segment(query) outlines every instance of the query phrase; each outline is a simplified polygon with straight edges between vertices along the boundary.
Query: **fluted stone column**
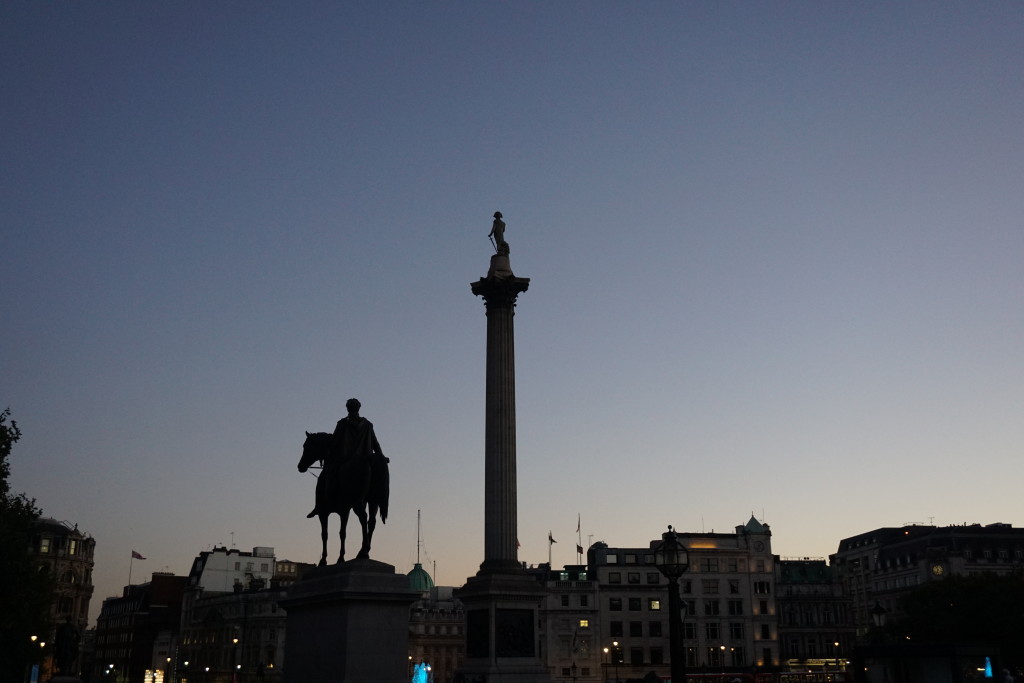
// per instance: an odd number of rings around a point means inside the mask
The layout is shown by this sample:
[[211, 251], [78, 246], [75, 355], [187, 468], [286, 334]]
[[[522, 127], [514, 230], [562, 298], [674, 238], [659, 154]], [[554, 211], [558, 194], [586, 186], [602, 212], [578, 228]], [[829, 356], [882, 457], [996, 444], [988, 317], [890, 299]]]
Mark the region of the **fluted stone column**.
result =
[[507, 255], [497, 254], [492, 257], [488, 275], [471, 285], [473, 293], [484, 298], [487, 314], [486, 386], [485, 417], [485, 541], [483, 569], [518, 568], [517, 548], [516, 427], [515, 404], [514, 309], [517, 296], [528, 288], [529, 278], [515, 278], [510, 268]]
[[484, 559], [476, 576], [470, 577], [456, 593], [464, 606], [466, 617], [466, 646], [463, 664], [457, 673], [456, 680], [465, 683], [550, 683], [550, 676], [540, 657], [539, 636], [537, 628], [539, 608], [545, 594], [545, 588], [523, 569], [517, 558], [517, 497], [516, 464], [515, 375], [513, 315], [517, 296], [528, 288], [529, 279], [514, 277], [509, 264], [507, 244], [492, 259], [487, 276], [470, 285], [474, 294], [483, 297], [487, 313], [485, 432], [485, 538]]

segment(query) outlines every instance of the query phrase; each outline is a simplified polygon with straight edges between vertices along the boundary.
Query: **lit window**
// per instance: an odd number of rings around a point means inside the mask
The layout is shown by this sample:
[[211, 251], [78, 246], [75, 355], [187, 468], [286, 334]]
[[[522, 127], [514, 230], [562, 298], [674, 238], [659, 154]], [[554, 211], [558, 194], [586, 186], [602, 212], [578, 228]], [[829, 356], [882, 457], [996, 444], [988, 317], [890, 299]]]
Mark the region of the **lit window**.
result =
[[649, 611], [660, 611], [660, 599], [651, 598], [648, 602], [648, 607]]
[[579, 628], [589, 628], [589, 620], [587, 619], [580, 619], [579, 622]]

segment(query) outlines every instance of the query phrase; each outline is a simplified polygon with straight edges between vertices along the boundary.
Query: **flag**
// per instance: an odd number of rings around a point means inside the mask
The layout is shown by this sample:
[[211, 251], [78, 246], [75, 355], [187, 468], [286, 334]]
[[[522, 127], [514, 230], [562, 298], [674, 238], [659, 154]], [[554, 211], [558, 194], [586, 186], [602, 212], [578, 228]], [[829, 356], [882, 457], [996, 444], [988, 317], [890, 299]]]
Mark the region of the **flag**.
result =
[[549, 545], [552, 544], [556, 543], [558, 542], [554, 539], [553, 538], [552, 533], [553, 532], [549, 531], [549, 536], [548, 541], [549, 539]]
[[581, 528], [580, 521], [580, 516], [578, 512], [578, 519], [576, 532], [579, 533], [580, 533]]
[[577, 545], [577, 553], [581, 555], [582, 555], [584, 551], [582, 546], [578, 544]]
[[136, 551], [132, 550], [131, 555], [132, 559], [145, 560], [146, 558]]
[[516, 542], [516, 546], [517, 550], [521, 548], [520, 542], [519, 542], [517, 538]]

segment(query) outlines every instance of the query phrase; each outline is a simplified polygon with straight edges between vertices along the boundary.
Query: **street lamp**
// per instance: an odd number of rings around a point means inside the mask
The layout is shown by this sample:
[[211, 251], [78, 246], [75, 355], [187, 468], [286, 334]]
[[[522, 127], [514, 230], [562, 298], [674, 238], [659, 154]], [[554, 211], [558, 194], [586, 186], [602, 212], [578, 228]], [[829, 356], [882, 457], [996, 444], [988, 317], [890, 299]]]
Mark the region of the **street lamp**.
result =
[[667, 532], [662, 534], [662, 542], [656, 546], [654, 555], [656, 567], [669, 580], [669, 613], [670, 667], [671, 679], [673, 683], [686, 683], [686, 667], [681, 616], [681, 601], [679, 593], [679, 579], [689, 566], [687, 549], [680, 543], [671, 524]]
[[603, 648], [604, 658], [604, 663], [603, 661], [604, 669], [604, 679], [605, 683], [608, 683], [608, 666], [609, 650], [608, 646]]
[[619, 672], [619, 662], [620, 658], [619, 641], [613, 641], [612, 646], [613, 644], [612, 656], [615, 666], [615, 676], [616, 680], [615, 683], [620, 683]]

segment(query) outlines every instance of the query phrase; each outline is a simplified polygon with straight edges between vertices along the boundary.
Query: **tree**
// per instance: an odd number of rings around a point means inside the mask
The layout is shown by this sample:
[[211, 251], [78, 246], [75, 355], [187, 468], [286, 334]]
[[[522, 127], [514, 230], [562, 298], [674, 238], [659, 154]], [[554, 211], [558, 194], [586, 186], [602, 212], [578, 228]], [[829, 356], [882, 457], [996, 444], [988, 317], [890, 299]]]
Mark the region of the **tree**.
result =
[[9, 681], [22, 680], [28, 665], [40, 658], [39, 645], [32, 642], [30, 638], [34, 634], [44, 641], [52, 630], [49, 615], [53, 592], [52, 580], [46, 571], [41, 572], [33, 558], [31, 547], [33, 525], [41, 513], [34, 500], [21, 493], [12, 495], [8, 479], [10, 472], [9, 457], [15, 444], [22, 435], [15, 421], [8, 422], [11, 412], [8, 408], [0, 412], [0, 680]]
[[900, 637], [909, 637], [912, 642], [945, 645], [986, 645], [999, 647], [1003, 664], [1011, 669], [1024, 666], [1024, 574], [1018, 572], [1005, 575], [983, 574], [967, 576], [959, 575], [921, 585], [905, 597], [902, 603], [904, 616], [892, 625], [892, 633]]

